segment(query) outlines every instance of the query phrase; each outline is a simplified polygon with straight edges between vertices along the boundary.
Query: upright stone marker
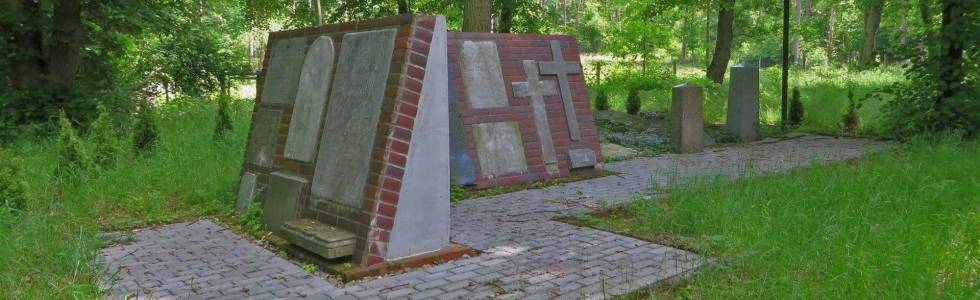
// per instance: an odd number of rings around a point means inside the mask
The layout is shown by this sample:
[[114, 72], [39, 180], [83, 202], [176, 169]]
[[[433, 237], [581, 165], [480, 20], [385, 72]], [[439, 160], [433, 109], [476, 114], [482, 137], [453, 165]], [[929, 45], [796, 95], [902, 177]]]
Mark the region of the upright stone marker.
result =
[[334, 47], [332, 39], [328, 36], [320, 36], [313, 44], [307, 53], [300, 77], [288, 134], [284, 149], [285, 158], [308, 162], [313, 161], [323, 114], [327, 99], [327, 92], [331, 84], [334, 59]]
[[553, 81], [539, 81], [538, 70], [537, 66], [533, 60], [522, 61], [525, 74], [528, 78], [526, 82], [514, 83], [513, 86], [515, 97], [529, 96], [531, 101], [534, 121], [542, 153], [547, 170], [551, 174], [558, 173], [557, 162], [557, 157], [548, 120], [547, 112], [543, 98], [543, 96], [555, 94], [556, 89]]
[[268, 103], [289, 104], [293, 102], [296, 94], [298, 80], [304, 59], [304, 55], [306, 48], [306, 37], [297, 37], [294, 38], [275, 40], [271, 42], [268, 66], [265, 72], [265, 77], [261, 97], [261, 102]]
[[372, 31], [344, 34], [336, 72], [340, 76], [336, 76], [331, 90], [327, 113], [321, 136], [320, 147], [312, 187], [312, 195], [315, 201], [333, 201], [353, 207], [361, 207], [364, 197], [364, 187], [370, 168], [372, 150], [376, 137], [395, 39], [396, 29], [385, 29]]
[[683, 153], [687, 153], [702, 152], [704, 145], [703, 118], [702, 112], [703, 92], [700, 86], [685, 83], [674, 87], [672, 90], [672, 103], [670, 111], [670, 122], [672, 145], [675, 151]]
[[726, 127], [727, 131], [738, 136], [744, 141], [753, 141], [759, 139], [759, 119], [760, 115], [759, 98], [759, 68], [751, 64], [741, 63], [730, 68], [730, 83], [728, 104], [727, 108]]
[[278, 110], [260, 109], [254, 113], [254, 118], [250, 136], [246, 151], [247, 162], [263, 167], [272, 167], [273, 165], [276, 149], [276, 143], [281, 114]]
[[474, 125], [474, 138], [476, 141], [481, 173], [487, 176], [496, 176], [517, 173], [523, 173], [527, 171], [527, 166], [522, 139], [516, 122], [496, 122], [492, 123], [483, 123]]
[[236, 211], [241, 214], [246, 213], [250, 205], [255, 199], [257, 188], [257, 174], [250, 172], [246, 172], [241, 177], [236, 206]]

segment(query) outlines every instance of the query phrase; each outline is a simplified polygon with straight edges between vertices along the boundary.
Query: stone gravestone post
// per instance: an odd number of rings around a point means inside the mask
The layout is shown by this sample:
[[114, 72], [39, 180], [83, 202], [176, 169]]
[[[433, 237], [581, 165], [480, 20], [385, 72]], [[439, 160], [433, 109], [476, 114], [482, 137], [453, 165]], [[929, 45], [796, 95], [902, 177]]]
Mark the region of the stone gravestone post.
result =
[[759, 139], [759, 117], [760, 113], [759, 102], [759, 71], [758, 67], [744, 63], [740, 63], [730, 68], [730, 80], [729, 97], [727, 111], [726, 131], [738, 136], [744, 141], [753, 141]]
[[704, 145], [703, 118], [702, 112], [703, 92], [701, 87], [693, 84], [686, 83], [674, 87], [672, 90], [672, 103], [670, 111], [670, 122], [672, 147], [675, 151], [683, 153], [689, 153], [702, 152]]

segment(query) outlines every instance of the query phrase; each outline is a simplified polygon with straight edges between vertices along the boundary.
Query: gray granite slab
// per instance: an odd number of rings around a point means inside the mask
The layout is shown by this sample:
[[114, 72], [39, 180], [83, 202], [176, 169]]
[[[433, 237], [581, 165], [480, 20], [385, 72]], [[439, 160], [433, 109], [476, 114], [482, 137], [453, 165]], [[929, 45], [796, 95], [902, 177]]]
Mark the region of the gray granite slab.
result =
[[246, 155], [247, 161], [253, 164], [264, 167], [269, 167], [273, 166], [276, 148], [277, 137], [281, 114], [279, 110], [263, 109], [258, 109], [254, 114], [254, 118], [252, 124], [251, 134], [246, 149]]
[[[544, 80], [542, 81], [538, 81], [536, 89], [541, 96], [549, 96], [556, 95], [558, 91], [557, 83], [553, 80]], [[531, 91], [530, 82], [512, 82], [512, 88], [514, 97], [518, 98], [531, 97]], [[534, 69], [537, 73], [537, 67], [535, 64]], [[524, 69], [528, 69], [526, 65]], [[529, 61], [533, 64], [534, 61]]]
[[584, 149], [573, 149], [568, 151], [569, 160], [570, 166], [573, 169], [587, 167], [592, 167], [596, 165], [597, 159], [595, 153], [592, 149], [582, 148]]
[[693, 84], [682, 84], [672, 88], [672, 103], [670, 111], [670, 123], [672, 144], [673, 150], [683, 153], [701, 152], [704, 147], [703, 114], [702, 110], [703, 96], [703, 92], [701, 87]]
[[372, 150], [376, 136], [394, 45], [396, 33], [394, 29], [380, 30], [345, 34], [343, 38], [321, 137], [312, 187], [312, 195], [315, 201], [332, 201], [354, 207], [360, 207], [363, 199], [363, 190], [369, 172]]
[[462, 44], [459, 57], [460, 61], [460, 67], [464, 89], [464, 93], [471, 108], [484, 108], [505, 107], [509, 105], [502, 74], [497, 46], [494, 41], [475, 41], [465, 40]]
[[760, 95], [759, 78], [759, 68], [751, 64], [741, 63], [730, 68], [729, 95], [727, 110], [726, 125], [727, 131], [738, 136], [744, 141], [753, 141], [759, 139], [759, 126], [760, 108], [759, 99]]
[[332, 39], [328, 36], [322, 36], [317, 38], [307, 53], [300, 77], [292, 114], [290, 125], [284, 149], [284, 157], [295, 160], [306, 162], [312, 162], [314, 158], [323, 114], [327, 100], [327, 92], [331, 84], [334, 61], [334, 47]]
[[269, 175], [269, 182], [267, 191], [262, 193], [263, 199], [263, 209], [262, 218], [267, 230], [276, 234], [280, 234], [280, 228], [284, 223], [298, 218], [299, 214], [301, 198], [308, 184], [308, 180], [300, 176], [283, 172], [274, 172]]
[[293, 103], [295, 96], [300, 73], [304, 59], [304, 55], [306, 48], [306, 37], [296, 37], [285, 39], [275, 39], [270, 42], [269, 49], [270, 53], [262, 89], [262, 93], [260, 102], [267, 103], [288, 104]]
[[522, 140], [517, 122], [496, 122], [476, 124], [472, 125], [482, 176], [486, 178], [492, 178], [501, 175], [527, 172], [527, 164]]
[[247, 212], [249, 205], [256, 199], [257, 183], [257, 174], [250, 172], [246, 172], [241, 176], [236, 205], [236, 211], [240, 214]]

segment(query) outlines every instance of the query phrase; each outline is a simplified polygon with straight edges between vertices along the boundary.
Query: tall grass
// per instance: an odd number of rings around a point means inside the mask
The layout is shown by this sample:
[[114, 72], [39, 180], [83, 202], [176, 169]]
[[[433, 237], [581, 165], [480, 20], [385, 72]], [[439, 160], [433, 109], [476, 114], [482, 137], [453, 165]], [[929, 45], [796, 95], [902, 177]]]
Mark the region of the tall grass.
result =
[[670, 236], [674, 242], [719, 259], [682, 285], [659, 296], [723, 299], [793, 298], [798, 299], [920, 299], [947, 298], [976, 299], [980, 282], [980, 220], [980, 166], [980, 143], [961, 144], [952, 140], [934, 144], [918, 140], [898, 150], [874, 155], [864, 160], [794, 171], [783, 175], [742, 180], [735, 183], [716, 183], [688, 190], [674, 189], [669, 199], [640, 202], [628, 210], [601, 220], [600, 226], [650, 237]]
[[[587, 64], [584, 72], [589, 83], [591, 95], [595, 95], [598, 88], [608, 91], [610, 105], [614, 110], [625, 111], [627, 91], [629, 86], [640, 86], [643, 111], [653, 110], [666, 111], [670, 108], [671, 87], [683, 83], [695, 83], [705, 88], [705, 97], [703, 106], [705, 122], [720, 124], [725, 122], [728, 94], [728, 78], [720, 85], [705, 79], [703, 68], [679, 64], [676, 78], [672, 73], [672, 66], [661, 63], [648, 65], [648, 73], [644, 74], [634, 65], [623, 63], [606, 63], [602, 68], [604, 75], [602, 83], [595, 83], [594, 64]], [[841, 117], [846, 111], [848, 101], [847, 92], [852, 89], [858, 98], [902, 79], [900, 70], [892, 66], [863, 71], [853, 71], [846, 68], [816, 67], [807, 69], [791, 68], [789, 86], [800, 88], [806, 116], [798, 130], [830, 134], [841, 134]], [[780, 122], [781, 98], [781, 70], [777, 67], [760, 69], [760, 120], [762, 124], [776, 125]], [[882, 101], [868, 99], [857, 112], [861, 120], [861, 131], [870, 134], [879, 133]]]
[[252, 104], [247, 101], [233, 101], [232, 112], [235, 128], [224, 142], [217, 142], [212, 138], [216, 107], [214, 101], [199, 99], [180, 99], [161, 104], [160, 143], [151, 156], [125, 155], [115, 169], [104, 170], [69, 180], [54, 179], [53, 171], [57, 163], [57, 145], [54, 140], [34, 141], [25, 140], [8, 146], [25, 160], [25, 179], [29, 183], [30, 197], [26, 210], [18, 213], [0, 212], [0, 298], [20, 299], [96, 298], [99, 292], [96, 282], [100, 269], [92, 264], [102, 243], [96, 233], [156, 223], [169, 222], [229, 211], [233, 204], [233, 193], [242, 159]]

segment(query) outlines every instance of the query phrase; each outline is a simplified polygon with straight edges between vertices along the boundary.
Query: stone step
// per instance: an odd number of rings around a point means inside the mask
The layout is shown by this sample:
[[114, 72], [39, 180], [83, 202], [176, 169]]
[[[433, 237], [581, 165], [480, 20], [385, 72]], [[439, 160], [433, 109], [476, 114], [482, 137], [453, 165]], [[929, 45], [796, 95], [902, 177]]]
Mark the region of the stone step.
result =
[[335, 227], [318, 222], [311, 219], [304, 218], [290, 221], [285, 223], [281, 228], [281, 236], [292, 244], [326, 258], [331, 259], [343, 257], [352, 255], [354, 251], [355, 237], [353, 233], [339, 229]]

